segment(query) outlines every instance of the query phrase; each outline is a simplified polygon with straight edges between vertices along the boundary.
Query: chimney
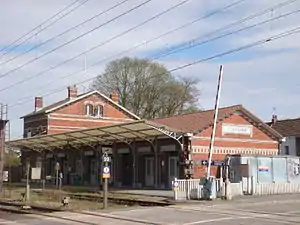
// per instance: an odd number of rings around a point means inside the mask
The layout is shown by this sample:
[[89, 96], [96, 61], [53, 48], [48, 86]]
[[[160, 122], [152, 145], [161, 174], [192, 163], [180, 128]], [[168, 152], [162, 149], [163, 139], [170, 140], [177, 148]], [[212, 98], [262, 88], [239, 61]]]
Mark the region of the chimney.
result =
[[111, 93], [110, 97], [115, 103], [119, 103], [119, 95], [117, 90], [114, 90], [112, 94]]
[[43, 108], [43, 98], [41, 97], [35, 97], [35, 111], [39, 110], [39, 109]]
[[68, 98], [70, 99], [78, 97], [77, 96], [77, 89], [76, 85], [71, 85], [73, 86], [69, 86], [68, 89]]
[[277, 121], [277, 116], [278, 115], [274, 114], [272, 116], [272, 123], [270, 124], [274, 125]]

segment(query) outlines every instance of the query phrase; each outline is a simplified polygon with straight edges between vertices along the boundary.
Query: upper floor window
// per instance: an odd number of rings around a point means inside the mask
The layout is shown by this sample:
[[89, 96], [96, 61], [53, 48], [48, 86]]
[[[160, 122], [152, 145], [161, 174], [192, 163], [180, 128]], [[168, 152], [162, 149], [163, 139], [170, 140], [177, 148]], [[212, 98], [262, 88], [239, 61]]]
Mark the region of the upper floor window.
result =
[[95, 108], [95, 116], [99, 117], [103, 117], [104, 114], [103, 107], [102, 105], [97, 105]]
[[94, 113], [94, 108], [92, 104], [89, 104], [85, 105], [85, 115], [87, 115], [92, 116]]

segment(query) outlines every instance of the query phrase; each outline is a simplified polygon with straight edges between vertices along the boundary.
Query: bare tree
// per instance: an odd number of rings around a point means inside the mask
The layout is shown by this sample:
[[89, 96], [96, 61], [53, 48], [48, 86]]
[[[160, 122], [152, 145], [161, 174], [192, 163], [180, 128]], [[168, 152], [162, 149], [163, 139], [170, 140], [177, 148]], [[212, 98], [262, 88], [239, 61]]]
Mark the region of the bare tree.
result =
[[200, 92], [197, 87], [198, 81], [197, 79], [183, 78], [176, 78], [169, 73], [165, 66], [146, 59], [142, 59], [125, 57], [111, 62], [106, 66], [105, 71], [94, 80], [91, 87], [94, 90], [98, 90], [108, 96], [114, 90], [118, 90], [120, 97], [120, 104], [142, 118], [148, 119], [175, 115], [198, 110], [197, 104]]

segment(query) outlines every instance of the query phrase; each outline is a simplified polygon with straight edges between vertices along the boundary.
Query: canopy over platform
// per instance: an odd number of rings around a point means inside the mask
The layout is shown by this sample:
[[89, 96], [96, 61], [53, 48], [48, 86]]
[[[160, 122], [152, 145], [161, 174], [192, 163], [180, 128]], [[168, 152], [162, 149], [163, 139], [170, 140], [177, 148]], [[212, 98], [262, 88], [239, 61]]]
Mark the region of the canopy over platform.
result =
[[67, 132], [48, 135], [44, 135], [36, 136], [29, 138], [19, 139], [7, 142], [5, 143], [10, 147], [31, 149], [37, 151], [59, 149], [65, 148], [67, 146], [95, 146], [100, 143], [102, 144], [109, 145], [113, 144], [114, 142], [118, 142], [134, 140], [146, 140], [150, 138], [156, 137], [167, 136], [176, 139], [178, 139], [184, 132], [167, 127], [163, 125], [156, 124], [148, 121], [143, 120], [135, 122], [125, 123], [115, 125], [102, 127], [92, 128]]

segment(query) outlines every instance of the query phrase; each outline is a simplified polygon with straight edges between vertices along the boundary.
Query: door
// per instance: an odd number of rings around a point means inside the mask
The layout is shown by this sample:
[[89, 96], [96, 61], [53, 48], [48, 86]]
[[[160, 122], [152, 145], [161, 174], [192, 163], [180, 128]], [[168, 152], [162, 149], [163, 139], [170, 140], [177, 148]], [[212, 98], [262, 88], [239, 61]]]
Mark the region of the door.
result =
[[95, 159], [92, 159], [90, 162], [90, 179], [91, 185], [96, 185], [97, 183], [97, 164]]
[[132, 186], [133, 168], [133, 164], [132, 155], [130, 154], [122, 154], [122, 157], [119, 157], [122, 159], [120, 159], [122, 167], [121, 166], [122, 172], [121, 170], [122, 176], [122, 186]]
[[145, 186], [151, 187], [149, 186], [154, 186], [154, 158], [152, 157], [148, 157], [146, 158], [145, 159]]
[[169, 188], [173, 187], [172, 186], [172, 182], [176, 177], [177, 179], [179, 174], [177, 162], [178, 161], [178, 157], [170, 157], [169, 160]]

